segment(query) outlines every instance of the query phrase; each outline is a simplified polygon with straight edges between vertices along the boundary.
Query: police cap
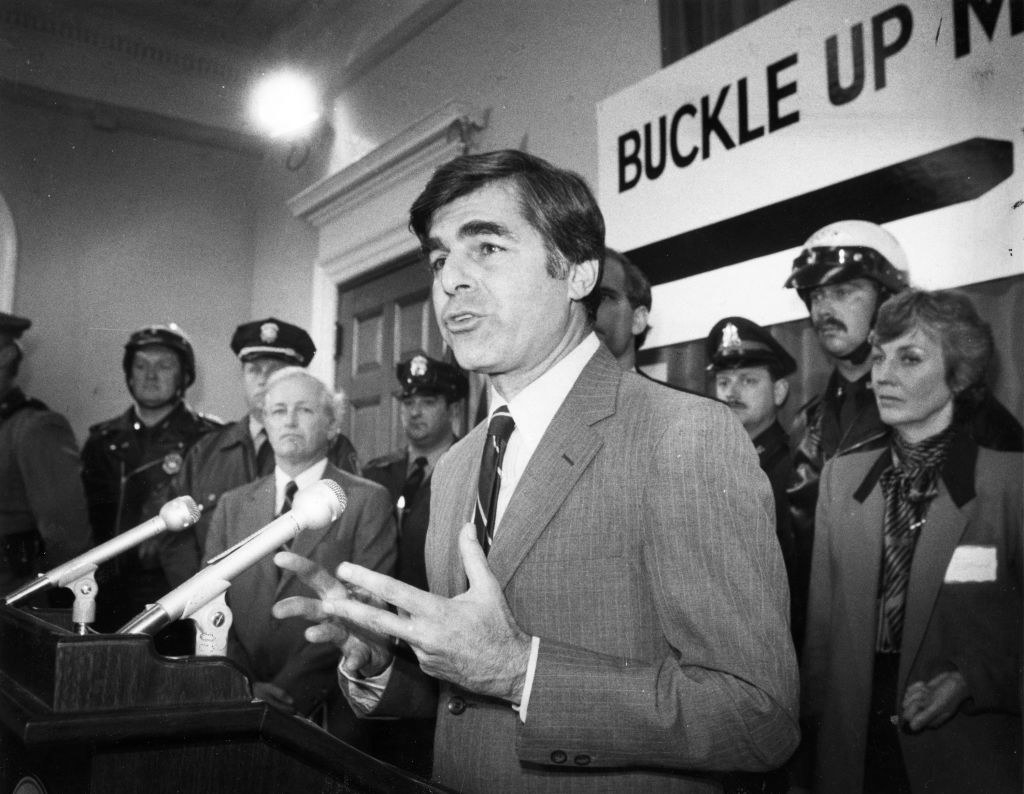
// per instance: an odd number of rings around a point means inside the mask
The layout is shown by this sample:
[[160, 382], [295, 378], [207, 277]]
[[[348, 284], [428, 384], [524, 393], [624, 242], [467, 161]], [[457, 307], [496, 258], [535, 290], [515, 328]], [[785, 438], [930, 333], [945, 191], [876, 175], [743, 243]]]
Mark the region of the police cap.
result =
[[468, 379], [464, 372], [454, 365], [439, 361], [422, 354], [419, 354], [396, 366], [396, 376], [401, 386], [397, 396], [404, 398], [418, 394], [439, 395], [444, 396], [448, 402], [454, 402], [465, 397], [468, 392]]
[[768, 331], [747, 318], [733, 316], [724, 318], [713, 325], [706, 342], [706, 351], [709, 371], [754, 366], [767, 366], [773, 378], [781, 378], [793, 373], [797, 367], [796, 362]]
[[316, 351], [316, 347], [308, 333], [301, 328], [272, 317], [242, 324], [237, 327], [231, 339], [231, 349], [242, 362], [258, 357], [268, 357], [277, 358], [304, 367], [308, 366]]
[[8, 336], [14, 339], [18, 339], [32, 324], [32, 320], [11, 314], [0, 312], [0, 334]]

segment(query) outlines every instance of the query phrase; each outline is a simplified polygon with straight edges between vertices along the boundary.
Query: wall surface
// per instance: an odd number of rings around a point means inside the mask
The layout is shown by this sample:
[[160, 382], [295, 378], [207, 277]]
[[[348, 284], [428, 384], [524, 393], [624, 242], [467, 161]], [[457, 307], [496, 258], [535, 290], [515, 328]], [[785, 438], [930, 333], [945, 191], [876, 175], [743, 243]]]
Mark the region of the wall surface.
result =
[[14, 216], [19, 245], [13, 311], [34, 321], [23, 340], [28, 354], [20, 379], [25, 389], [68, 416], [81, 443], [89, 425], [121, 412], [130, 404], [121, 369], [122, 348], [132, 330], [154, 322], [178, 322], [190, 336], [198, 356], [198, 380], [187, 396], [197, 408], [230, 418], [244, 411], [235, 361], [227, 344], [235, 325], [250, 318], [253, 248], [252, 194], [257, 162], [252, 156], [132, 132], [96, 130], [87, 119], [2, 99], [0, 103], [0, 188]]
[[[297, 173], [309, 176], [304, 187], [347, 166], [366, 153], [386, 143], [451, 100], [490, 112], [486, 129], [477, 135], [473, 149], [483, 151], [505, 147], [523, 148], [579, 172], [596, 186], [596, 102], [654, 72], [660, 65], [657, 2], [592, 0], [585, 4], [536, 0], [504, 4], [487, 0], [464, 0], [382, 63], [347, 87], [334, 101], [333, 141], [318, 152], [327, 162], [308, 164]], [[299, 323], [308, 319], [310, 297], [301, 267], [311, 268], [316, 256], [315, 239], [295, 230], [300, 221], [284, 219], [277, 195], [295, 179], [278, 164], [275, 178], [266, 164], [257, 229], [266, 243], [258, 247], [254, 275], [254, 312], [271, 305], [287, 306]]]

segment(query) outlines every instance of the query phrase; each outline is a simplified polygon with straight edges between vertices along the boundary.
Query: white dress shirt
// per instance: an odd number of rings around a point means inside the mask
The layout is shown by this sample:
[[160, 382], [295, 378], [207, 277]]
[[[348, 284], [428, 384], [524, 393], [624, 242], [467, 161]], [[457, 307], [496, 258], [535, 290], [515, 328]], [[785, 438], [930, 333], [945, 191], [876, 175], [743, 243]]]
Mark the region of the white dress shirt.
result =
[[280, 514], [284, 502], [285, 490], [288, 482], [294, 481], [300, 490], [322, 479], [328, 460], [326, 456], [293, 478], [286, 474], [279, 465], [275, 467], [275, 516]]

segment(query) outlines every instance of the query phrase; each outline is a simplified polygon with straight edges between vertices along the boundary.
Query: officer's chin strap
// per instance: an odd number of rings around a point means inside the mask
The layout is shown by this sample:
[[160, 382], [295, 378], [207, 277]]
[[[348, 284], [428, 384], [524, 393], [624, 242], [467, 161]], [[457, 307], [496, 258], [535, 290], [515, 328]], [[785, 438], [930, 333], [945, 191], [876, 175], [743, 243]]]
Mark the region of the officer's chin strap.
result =
[[871, 352], [871, 344], [866, 340], [848, 354], [844, 356], [837, 356], [836, 358], [850, 363], [856, 366], [863, 364], [868, 358]]

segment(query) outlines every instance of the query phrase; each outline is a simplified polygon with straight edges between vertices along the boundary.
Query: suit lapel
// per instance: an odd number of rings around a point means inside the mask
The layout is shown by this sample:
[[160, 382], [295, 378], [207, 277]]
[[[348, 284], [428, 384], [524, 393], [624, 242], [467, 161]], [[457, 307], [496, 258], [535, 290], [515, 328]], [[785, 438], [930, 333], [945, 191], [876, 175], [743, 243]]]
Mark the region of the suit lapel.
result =
[[955, 505], [943, 483], [927, 511], [925, 523], [921, 530], [914, 552], [906, 599], [904, 622], [904, 632], [901, 649], [901, 684], [910, 669], [921, 644], [950, 560], [967, 527], [967, 519]]
[[[233, 535], [230, 542], [235, 543], [260, 529], [272, 520], [274, 511], [275, 491], [274, 477], [271, 475], [255, 482], [247, 495], [238, 524], [232, 527]], [[267, 600], [267, 594], [273, 593], [277, 582], [277, 568], [270, 557], [264, 557], [255, 563], [251, 568], [252, 575], [241, 579], [232, 585], [231, 591], [237, 603], [245, 603], [248, 607], [257, 608]]]
[[614, 359], [602, 348], [588, 362], [552, 421], [524, 471], [496, 533], [488, 562], [500, 585], [504, 587], [566, 499], [603, 444], [603, 439], [591, 426], [614, 413], [622, 373]]
[[[848, 588], [846, 595], [847, 603], [857, 606], [850, 617], [853, 626], [859, 627], [864, 632], [863, 647], [875, 648], [877, 628], [877, 608], [878, 586], [882, 562], [882, 531], [884, 516], [884, 497], [880, 488], [875, 487], [859, 505], [860, 513], [859, 531], [841, 539], [840, 556], [850, 567], [850, 575], [844, 579]], [[851, 501], [851, 505], [858, 505], [857, 501]]]
[[441, 579], [435, 582], [431, 577], [431, 590], [446, 597], [451, 597], [466, 590], [466, 580], [458, 547], [458, 534], [464, 524], [473, 520], [481, 453], [486, 435], [486, 423], [481, 422], [460, 442], [445, 454], [445, 481], [449, 487], [431, 489], [431, 516], [425, 550], [428, 557], [428, 572], [432, 567], [443, 572]]

